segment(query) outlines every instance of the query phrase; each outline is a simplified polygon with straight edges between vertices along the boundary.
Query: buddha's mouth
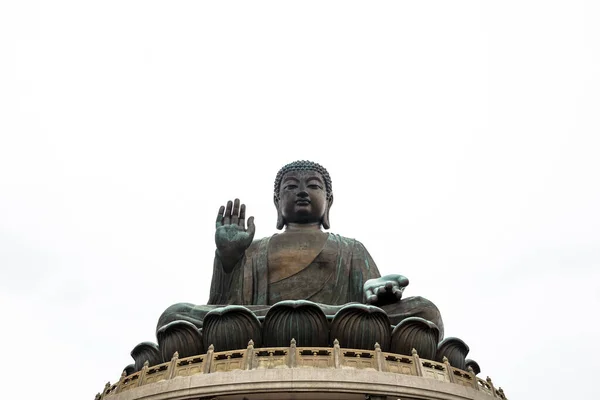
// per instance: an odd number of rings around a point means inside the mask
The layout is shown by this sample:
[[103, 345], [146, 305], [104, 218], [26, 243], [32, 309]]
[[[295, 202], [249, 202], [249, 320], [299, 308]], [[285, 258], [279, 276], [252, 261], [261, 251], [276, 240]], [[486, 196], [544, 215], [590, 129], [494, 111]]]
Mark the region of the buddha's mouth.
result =
[[303, 199], [301, 200], [297, 200], [295, 203], [298, 205], [309, 205], [311, 203], [310, 200], [307, 200]]

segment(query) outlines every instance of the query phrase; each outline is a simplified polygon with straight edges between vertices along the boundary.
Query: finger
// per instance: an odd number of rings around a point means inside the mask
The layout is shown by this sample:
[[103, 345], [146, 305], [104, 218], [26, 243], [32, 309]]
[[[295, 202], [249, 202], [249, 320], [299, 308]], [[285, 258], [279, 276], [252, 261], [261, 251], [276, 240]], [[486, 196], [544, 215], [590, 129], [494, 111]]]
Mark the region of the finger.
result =
[[239, 219], [238, 224], [242, 229], [245, 229], [245, 216], [246, 208], [245, 204], [241, 204], [239, 215]]
[[239, 216], [240, 200], [236, 198], [234, 202], [233, 209], [232, 213], [231, 224], [237, 225], [239, 220]]
[[225, 225], [229, 225], [231, 222], [231, 217], [232, 205], [233, 205], [232, 201], [228, 201], [224, 216], [223, 224]]
[[387, 292], [392, 292], [392, 290], [394, 286], [394, 282], [392, 281], [387, 281], [385, 285], [385, 288]]
[[378, 299], [377, 296], [371, 289], [367, 289], [366, 293], [365, 291], [365, 295], [367, 298], [367, 304], [376, 304]]
[[379, 286], [376, 290], [377, 297], [378, 296], [380, 296], [385, 295], [385, 294], [387, 291], [385, 286]]
[[246, 232], [248, 233], [251, 238], [253, 238], [255, 233], [254, 217], [252, 216], [248, 218], [248, 228]]
[[397, 287], [395, 287], [392, 289], [393, 293], [398, 300], [400, 300], [402, 297], [403, 290]]
[[223, 214], [225, 210], [225, 207], [223, 206], [222, 205], [219, 209], [219, 211], [216, 220], [216, 225], [217, 229], [218, 227], [223, 225]]

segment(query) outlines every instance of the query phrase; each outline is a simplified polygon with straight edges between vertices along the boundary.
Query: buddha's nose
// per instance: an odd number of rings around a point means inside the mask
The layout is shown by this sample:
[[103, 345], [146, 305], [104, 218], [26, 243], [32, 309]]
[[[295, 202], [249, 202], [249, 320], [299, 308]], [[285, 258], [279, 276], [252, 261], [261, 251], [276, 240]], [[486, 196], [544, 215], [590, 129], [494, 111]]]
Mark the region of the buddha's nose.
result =
[[300, 197], [304, 198], [308, 197], [308, 194], [306, 190], [305, 189], [301, 189], [298, 193], [298, 197]]

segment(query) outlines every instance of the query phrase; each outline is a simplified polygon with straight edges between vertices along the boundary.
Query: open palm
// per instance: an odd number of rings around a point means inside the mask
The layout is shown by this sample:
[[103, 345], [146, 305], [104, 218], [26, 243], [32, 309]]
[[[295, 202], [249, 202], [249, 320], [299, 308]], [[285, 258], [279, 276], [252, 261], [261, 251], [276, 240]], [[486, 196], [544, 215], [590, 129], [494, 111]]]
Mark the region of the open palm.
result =
[[237, 260], [242, 257], [245, 250], [251, 245], [255, 232], [254, 217], [248, 218], [248, 226], [246, 229], [245, 212], [245, 205], [241, 204], [238, 198], [234, 202], [228, 201], [227, 206], [221, 206], [217, 215], [216, 224], [215, 241], [219, 254], [224, 261], [231, 260]]

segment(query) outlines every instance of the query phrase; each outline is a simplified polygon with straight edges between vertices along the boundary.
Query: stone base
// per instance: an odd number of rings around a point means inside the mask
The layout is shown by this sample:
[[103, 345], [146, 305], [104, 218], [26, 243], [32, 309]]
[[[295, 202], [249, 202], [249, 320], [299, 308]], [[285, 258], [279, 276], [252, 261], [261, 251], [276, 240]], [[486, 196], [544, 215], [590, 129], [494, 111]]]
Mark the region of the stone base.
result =
[[375, 344], [374, 350], [340, 348], [337, 339], [332, 347], [298, 347], [293, 339], [288, 347], [255, 348], [251, 340], [246, 349], [217, 352], [210, 345], [206, 353], [180, 359], [177, 352], [170, 361], [153, 366], [146, 362], [141, 370], [127, 376], [124, 372], [119, 381], [113, 384], [107, 383], [103, 391], [96, 396], [96, 400], [142, 400], [253, 399], [275, 398], [280, 399], [331, 399], [335, 398], [378, 399], [443, 399], [447, 400], [472, 399], [506, 398], [501, 388], [496, 388], [489, 377], [485, 380], [476, 377], [472, 369], [466, 371], [453, 367], [446, 357], [440, 362], [420, 358], [416, 350], [409, 356], [381, 351], [380, 344]]
[[201, 398], [225, 400], [236, 399], [258, 400], [263, 399], [347, 399], [365, 400], [369, 396], [373, 399], [400, 399], [489, 400], [491, 395], [464, 386], [426, 378], [372, 370], [343, 369], [299, 368], [290, 369], [275, 369], [242, 370], [222, 373], [201, 374], [161, 381], [129, 390], [106, 398], [113, 400], [143, 400], [196, 399]]

